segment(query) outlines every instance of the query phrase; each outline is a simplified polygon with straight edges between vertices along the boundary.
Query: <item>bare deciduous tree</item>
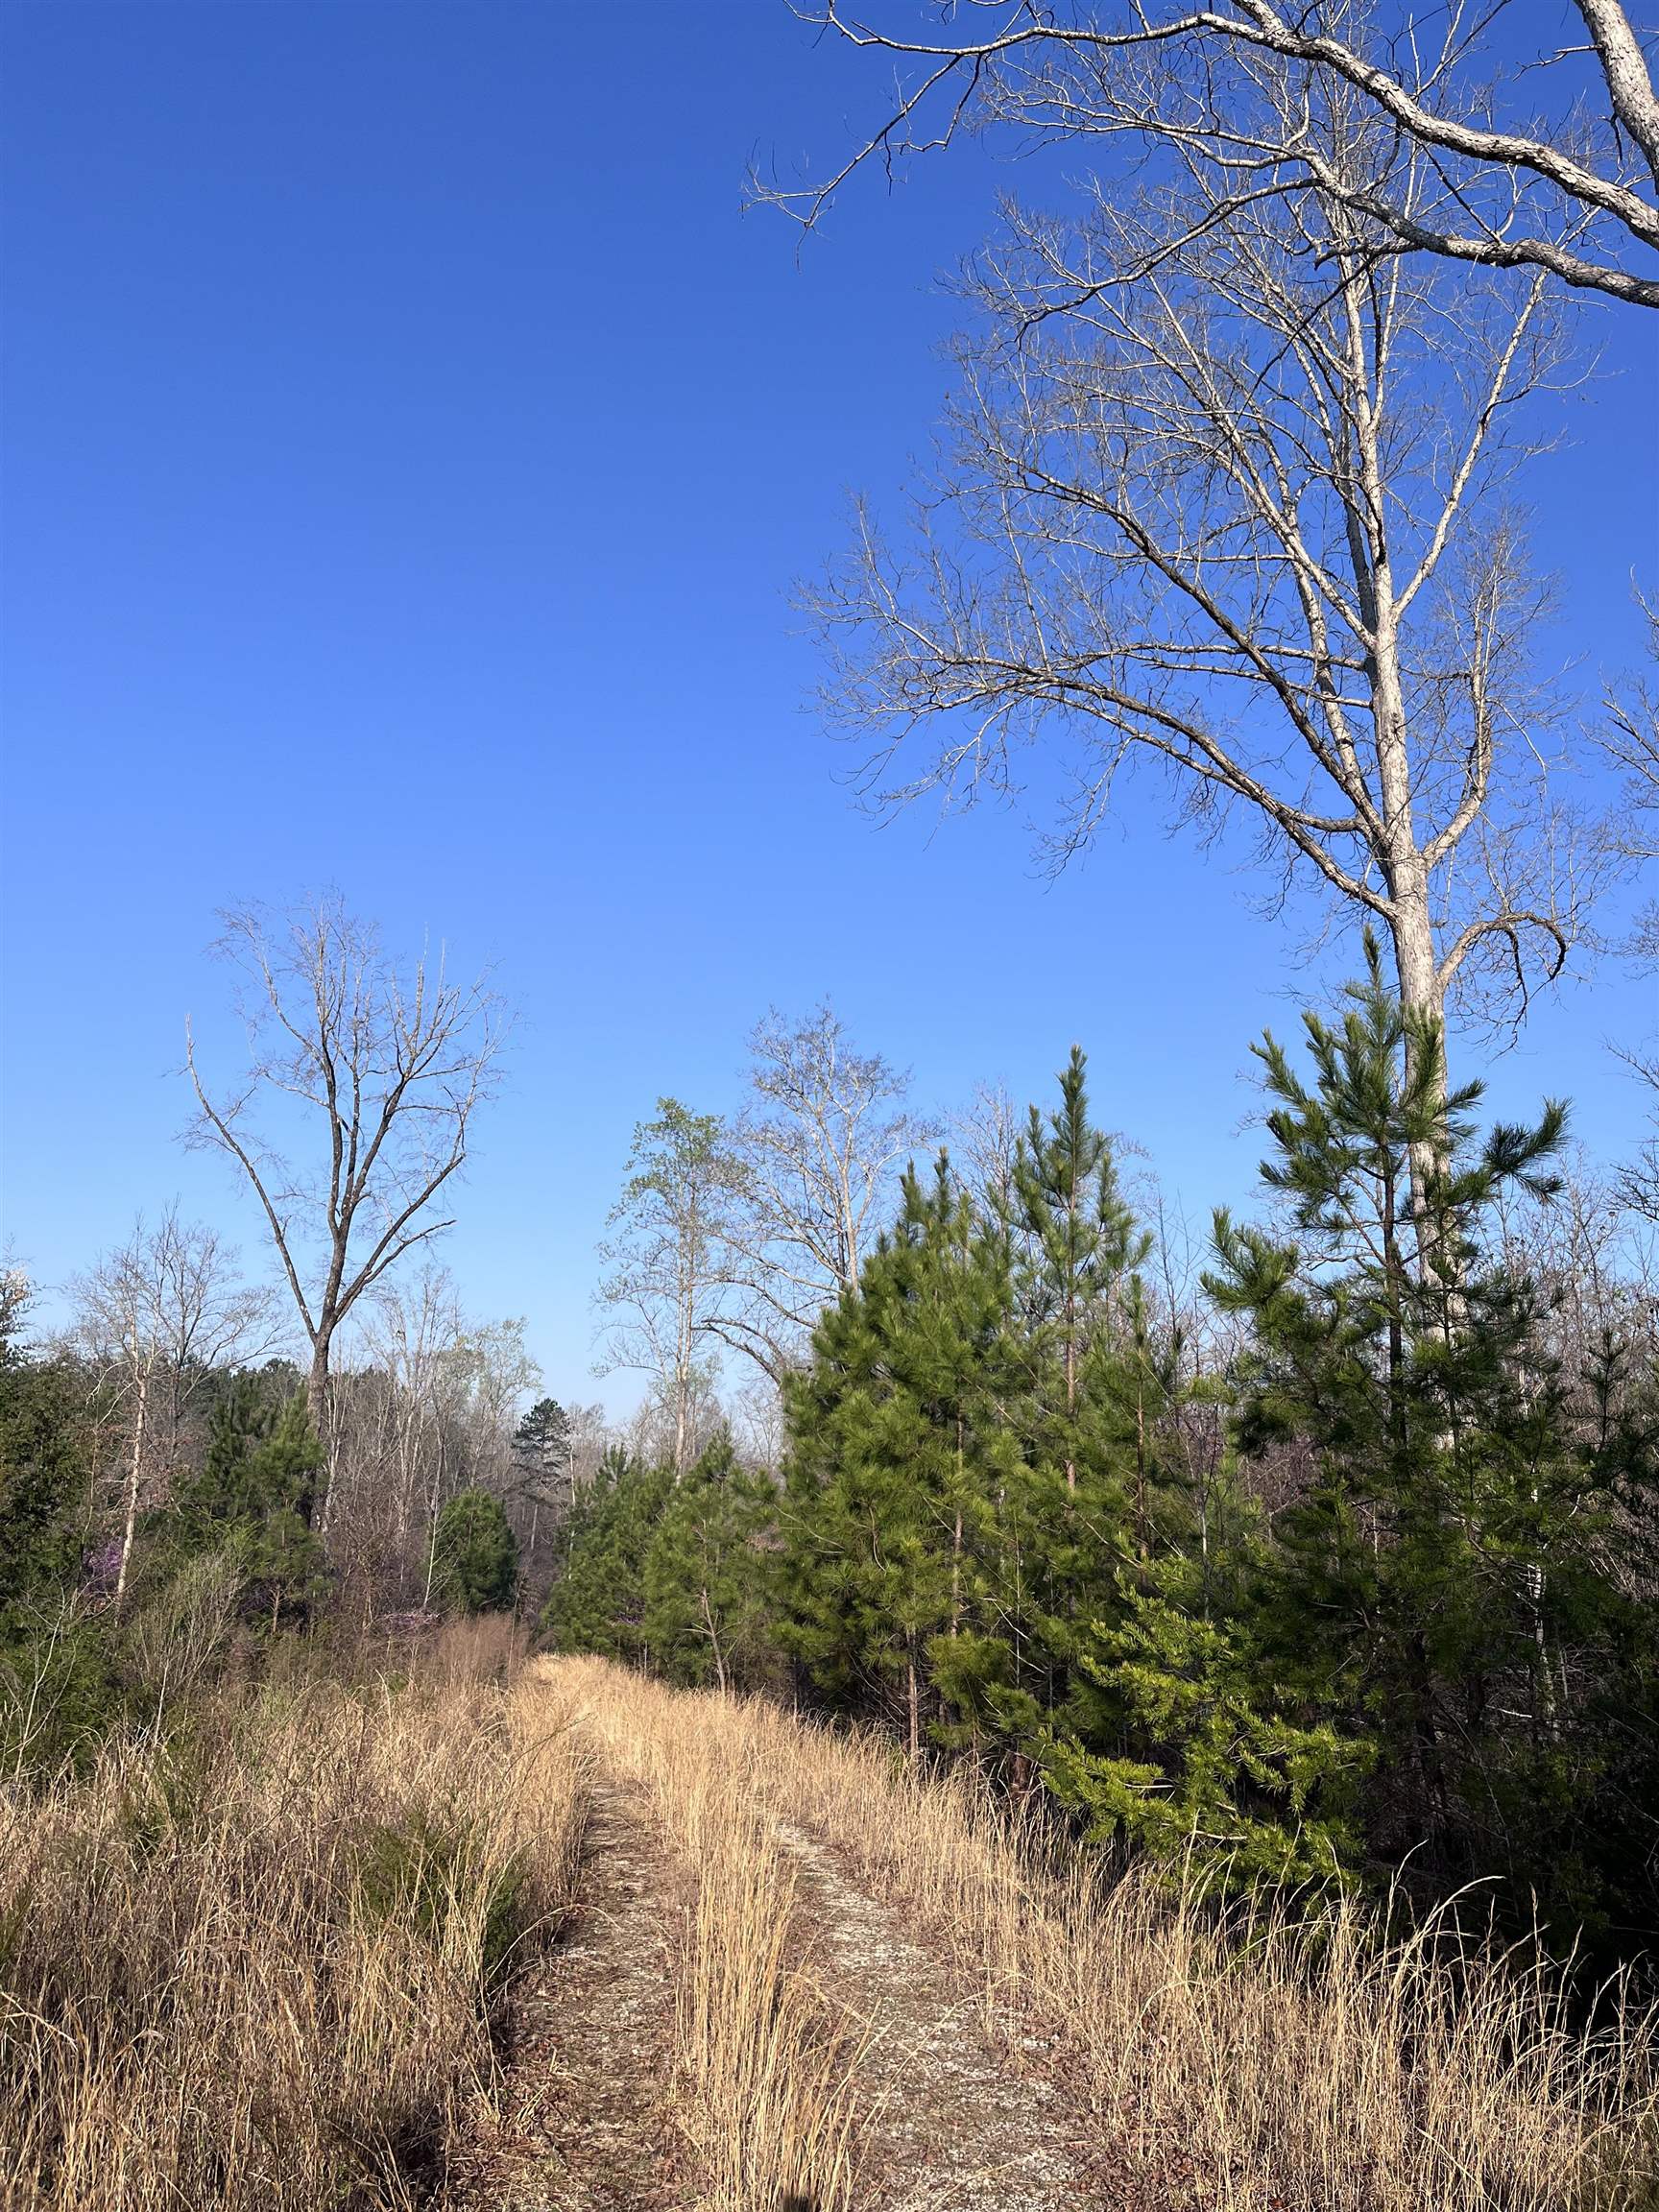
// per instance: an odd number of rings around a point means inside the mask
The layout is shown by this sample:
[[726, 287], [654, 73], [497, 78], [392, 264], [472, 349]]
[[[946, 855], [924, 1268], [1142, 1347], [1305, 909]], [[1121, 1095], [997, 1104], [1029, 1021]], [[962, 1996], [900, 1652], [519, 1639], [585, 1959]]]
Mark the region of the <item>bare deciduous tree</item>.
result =
[[721, 1370], [712, 1356], [696, 1360], [682, 1390], [671, 1374], [649, 1372], [644, 1396], [632, 1414], [617, 1423], [612, 1432], [613, 1440], [637, 1462], [655, 1467], [673, 1466], [677, 1447], [681, 1447], [687, 1467], [730, 1426], [728, 1410], [720, 1393]]
[[742, 1460], [754, 1468], [774, 1475], [781, 1468], [787, 1445], [787, 1424], [781, 1393], [763, 1372], [731, 1394], [727, 1414], [734, 1447]]
[[[1607, 750], [1624, 777], [1624, 843], [1631, 857], [1644, 864], [1659, 857], [1659, 683], [1650, 672], [1609, 693]], [[1620, 1055], [1649, 1094], [1650, 1135], [1619, 1175], [1617, 1187], [1623, 1205], [1651, 1228], [1659, 1228], [1659, 1047], [1650, 1041]], [[1659, 974], [1659, 900], [1649, 898], [1639, 911], [1624, 950], [1642, 974]], [[1651, 662], [1659, 669], [1659, 604], [1644, 601]]]
[[442, 1360], [442, 1396], [450, 1422], [465, 1445], [467, 1482], [478, 1484], [502, 1497], [511, 1487], [512, 1439], [522, 1403], [540, 1386], [541, 1370], [524, 1344], [525, 1318], [519, 1316], [468, 1326]]
[[356, 1488], [370, 1481], [383, 1492], [391, 1474], [391, 1541], [399, 1559], [408, 1552], [413, 1533], [433, 1520], [442, 1502], [444, 1443], [440, 1416], [447, 1358], [465, 1334], [458, 1295], [446, 1269], [429, 1262], [409, 1280], [383, 1282], [365, 1304], [359, 1334], [376, 1375], [385, 1379], [386, 1388], [375, 1396], [374, 1421]]
[[538, 1381], [538, 1370], [524, 1349], [521, 1320], [469, 1324], [446, 1269], [431, 1262], [383, 1282], [362, 1302], [348, 1338], [337, 1350], [331, 1393], [336, 1462], [322, 1519], [332, 1560], [346, 1584], [359, 1587], [366, 1615], [395, 1594], [403, 1602], [429, 1596], [432, 1529], [445, 1503], [469, 1485], [486, 1487], [511, 1507], [517, 1485], [512, 1440], [520, 1399]]
[[[1007, 207], [1004, 238], [964, 278], [978, 325], [959, 349], [960, 383], [936, 480], [923, 490], [899, 553], [864, 514], [853, 553], [811, 598], [833, 661], [827, 709], [870, 745], [867, 786], [880, 803], [1014, 790], [1020, 746], [1054, 733], [1068, 742], [1073, 793], [1049, 847], [1058, 864], [1093, 837], [1122, 771], [1137, 762], [1163, 769], [1188, 818], [1209, 834], [1236, 814], [1254, 821], [1265, 857], [1386, 929], [1405, 1004], [1438, 1021], [1453, 984], [1497, 988], [1485, 1010], [1517, 1014], [1537, 980], [1557, 974], [1579, 932], [1607, 854], [1551, 792], [1548, 703], [1530, 683], [1528, 644], [1543, 605], [1503, 494], [1531, 447], [1515, 425], [1521, 404], [1556, 373], [1539, 276], [1516, 299], [1499, 278], [1450, 277], [1441, 263], [1379, 253], [1374, 226], [1327, 197], [1231, 204], [1205, 162], [1183, 160], [1131, 202], [1094, 186], [1063, 220]], [[1333, 111], [1323, 121], [1333, 147], [1375, 126]], [[921, 726], [940, 733], [932, 751], [910, 757]]]
[[950, 1154], [974, 1194], [1001, 1220], [1012, 1221], [1016, 1203], [1015, 1170], [1027, 1122], [1026, 1111], [1017, 1105], [1004, 1081], [977, 1083], [970, 1103], [950, 1116], [947, 1126]]
[[236, 1254], [209, 1229], [182, 1224], [172, 1207], [152, 1231], [139, 1219], [129, 1241], [73, 1284], [80, 1339], [126, 1416], [123, 1529], [114, 1595], [117, 1609], [125, 1597], [138, 1515], [147, 1495], [177, 1462], [180, 1430], [191, 1399], [212, 1369], [262, 1357], [276, 1341], [275, 1319], [269, 1293], [239, 1281]]
[[1495, 1211], [1494, 1257], [1538, 1292], [1537, 1336], [1559, 1362], [1564, 1386], [1582, 1403], [1585, 1382], [1602, 1347], [1653, 1346], [1659, 1308], [1656, 1304], [1652, 1239], [1635, 1219], [1620, 1176], [1601, 1173], [1579, 1147], [1571, 1147], [1560, 1165], [1553, 1192], [1544, 1201], [1526, 1191], [1506, 1191]]
[[[307, 1390], [313, 1424], [326, 1441], [329, 1356], [340, 1327], [358, 1302], [403, 1255], [453, 1224], [435, 1204], [466, 1162], [475, 1111], [490, 1094], [504, 1032], [503, 1005], [485, 977], [464, 985], [450, 980], [443, 952], [401, 968], [383, 952], [376, 932], [331, 897], [279, 917], [254, 906], [228, 914], [217, 949], [233, 969], [248, 1039], [248, 1067], [238, 1084], [214, 1097], [201, 1074], [194, 1035], [187, 1023], [188, 1069], [200, 1109], [192, 1135], [233, 1158], [256, 1194], [310, 1349]], [[285, 1108], [288, 1122], [278, 1135], [270, 1123]]]
[[770, 1011], [750, 1036], [749, 1098], [730, 1136], [737, 1172], [721, 1229], [724, 1273], [736, 1295], [711, 1316], [710, 1332], [756, 1361], [774, 1385], [797, 1362], [824, 1308], [854, 1284], [875, 1228], [884, 1226], [904, 1160], [932, 1140], [934, 1127], [906, 1108], [910, 1078], [878, 1055], [858, 1051], [828, 1002], [800, 1022]]
[[[1274, 0], [1103, 0], [1070, 9], [1032, 0], [975, 0], [943, 11], [938, 36], [923, 37], [853, 15], [839, 0], [826, 0], [808, 19], [853, 45], [898, 57], [912, 67], [885, 122], [831, 178], [799, 190], [759, 183], [759, 194], [812, 224], [854, 169], [875, 158], [887, 165], [989, 124], [1069, 142], [1104, 135], [1174, 148], [1211, 171], [1217, 201], [1233, 208], [1278, 199], [1300, 224], [1304, 200], [1313, 193], [1364, 223], [1383, 251], [1428, 252], [1458, 264], [1537, 272], [1573, 288], [1640, 306], [1659, 308], [1659, 98], [1643, 31], [1623, 0], [1571, 0], [1585, 37], [1526, 51], [1518, 10], [1457, 0], [1433, 8], [1324, 0], [1287, 10]], [[1374, 128], [1334, 146], [1321, 128], [1321, 111], [1338, 102]], [[1409, 150], [1409, 182], [1403, 187], [1400, 148]]]
[[[1659, 602], [1641, 601], [1647, 626], [1650, 670], [1608, 690], [1606, 750], [1623, 778], [1625, 847], [1631, 858], [1641, 864], [1659, 858]], [[1649, 900], [1638, 914], [1628, 951], [1648, 969], [1659, 973], [1659, 900]]]
[[1649, 1136], [1642, 1142], [1634, 1158], [1622, 1166], [1614, 1185], [1622, 1205], [1651, 1228], [1659, 1231], [1659, 1048], [1649, 1046], [1626, 1051], [1621, 1057], [1647, 1093]]

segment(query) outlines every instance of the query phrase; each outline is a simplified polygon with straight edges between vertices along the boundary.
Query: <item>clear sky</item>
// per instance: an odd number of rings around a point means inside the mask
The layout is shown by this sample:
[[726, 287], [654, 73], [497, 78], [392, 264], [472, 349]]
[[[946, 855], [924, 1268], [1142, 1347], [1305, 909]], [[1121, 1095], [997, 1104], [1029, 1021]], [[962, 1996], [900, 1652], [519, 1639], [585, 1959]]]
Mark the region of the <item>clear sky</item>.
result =
[[[849, 492], [891, 497], [927, 439], [948, 376], [934, 350], [953, 319], [929, 278], [979, 237], [1006, 173], [981, 154], [927, 164], [896, 195], [870, 180], [803, 253], [781, 219], [741, 207], [750, 155], [825, 165], [879, 101], [881, 76], [813, 41], [781, 0], [688, 0], [621, 7], [288, 0], [8, 0], [4, 211], [5, 1216], [14, 1253], [52, 1286], [174, 1196], [257, 1249], [256, 1227], [224, 1163], [180, 1152], [182, 1019], [213, 1022], [224, 986], [203, 955], [218, 905], [337, 885], [397, 944], [441, 933], [463, 964], [493, 960], [522, 1016], [507, 1092], [485, 1124], [447, 1256], [477, 1316], [521, 1313], [554, 1392], [589, 1399], [593, 1252], [635, 1122], [664, 1091], [709, 1110], [733, 1103], [745, 1031], [769, 1002], [801, 1011], [827, 993], [861, 1041], [912, 1067], [925, 1103], [956, 1103], [983, 1077], [1041, 1092], [1074, 1037], [1091, 1048], [1099, 1114], [1139, 1140], [1190, 1211], [1247, 1195], [1258, 1149], [1242, 1069], [1261, 1024], [1292, 1021], [1294, 930], [1252, 911], [1250, 875], [1165, 833], [1145, 805], [1058, 885], [1040, 878], [1017, 812], [873, 827], [837, 781], [851, 764], [808, 709], [816, 654], [789, 611], [789, 586], [843, 542]], [[1631, 568], [1652, 575], [1659, 480], [1659, 317], [1601, 310], [1605, 374], [1566, 418], [1567, 447], [1533, 478], [1537, 541], [1561, 579], [1562, 622], [1545, 649], [1587, 690], [1637, 651]], [[1592, 1149], [1613, 1157], [1639, 1135], [1641, 1101], [1606, 1048], [1653, 1025], [1652, 989], [1611, 968], [1544, 1003], [1493, 1079], [1506, 1106], [1566, 1091]]]

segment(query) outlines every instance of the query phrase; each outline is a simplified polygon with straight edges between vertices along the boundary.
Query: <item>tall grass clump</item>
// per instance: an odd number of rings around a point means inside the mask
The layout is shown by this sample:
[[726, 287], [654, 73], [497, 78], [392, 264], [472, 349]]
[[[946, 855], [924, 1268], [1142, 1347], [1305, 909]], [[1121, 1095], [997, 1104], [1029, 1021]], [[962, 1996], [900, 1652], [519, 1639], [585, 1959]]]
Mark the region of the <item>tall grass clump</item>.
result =
[[794, 1873], [756, 1792], [744, 1707], [684, 1695], [596, 1662], [562, 1661], [550, 1671], [603, 1745], [608, 1766], [646, 1788], [690, 1877], [693, 1891], [677, 1965], [677, 2054], [682, 2079], [680, 2105], [710, 2206], [720, 2212], [775, 2212], [799, 2203], [820, 2212], [843, 2212], [854, 2202], [854, 2141], [861, 2032], [826, 1996], [804, 1950]]
[[29, 2212], [125, 2212], [403, 2206], [439, 2167], [463, 2099], [491, 2074], [491, 2025], [515, 1963], [560, 1919], [571, 1896], [587, 1804], [586, 1768], [543, 1690], [468, 1678], [445, 1660], [429, 1681], [268, 1684], [240, 1704], [205, 1709], [169, 1744], [109, 1744], [89, 1771], [42, 1789], [0, 1789], [0, 2202]]

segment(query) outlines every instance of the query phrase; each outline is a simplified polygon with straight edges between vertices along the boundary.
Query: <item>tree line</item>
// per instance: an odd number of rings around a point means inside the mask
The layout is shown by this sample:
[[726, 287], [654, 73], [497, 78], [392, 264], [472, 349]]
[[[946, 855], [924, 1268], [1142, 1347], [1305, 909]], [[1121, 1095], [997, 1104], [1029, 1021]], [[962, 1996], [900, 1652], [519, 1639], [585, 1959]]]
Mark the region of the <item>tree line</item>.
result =
[[1083, 1837], [1240, 1881], [1394, 1883], [1422, 1904], [1480, 1885], [1506, 1919], [1603, 1956], [1636, 1951], [1659, 1926], [1653, 1873], [1659, 1783], [1659, 1314], [1642, 1221], [1571, 1158], [1561, 1102], [1526, 1125], [1485, 1121], [1479, 1082], [1451, 1083], [1435, 1019], [1403, 1007], [1372, 942], [1366, 971], [1335, 1011], [1310, 1010], [1296, 1047], [1267, 1036], [1257, 1048], [1268, 1141], [1259, 1218], [1216, 1214], [1203, 1264], [1190, 1268], [1155, 1201], [1138, 1215], [1075, 1049], [1047, 1105], [975, 1118], [958, 1146], [906, 1161], [891, 1206], [781, 1379], [782, 1442], [775, 1469], [748, 1465], [718, 1419], [679, 1404], [684, 1345], [718, 1335], [736, 1274], [718, 1255], [750, 1252], [742, 1136], [670, 1102], [639, 1134], [622, 1213], [639, 1214], [641, 1162], [655, 1162], [648, 1234], [685, 1262], [662, 1268], [658, 1453], [613, 1450], [575, 1497], [544, 1625], [558, 1647], [600, 1650], [689, 1683], [767, 1691], [891, 1730], [912, 1759], [968, 1760], [1015, 1800], [1043, 1796]]
[[84, 1755], [108, 1726], [155, 1726], [194, 1685], [230, 1665], [261, 1666], [289, 1632], [351, 1638], [419, 1628], [446, 1607], [539, 1609], [550, 1582], [568, 1497], [606, 1448], [602, 1415], [542, 1396], [519, 1319], [473, 1320], [434, 1254], [503, 1041], [502, 1008], [487, 978], [455, 984], [439, 950], [395, 959], [372, 927], [333, 895], [280, 912], [247, 907], [227, 917], [218, 946], [246, 1041], [241, 1066], [215, 1066], [191, 1026], [184, 1070], [198, 1108], [189, 1138], [226, 1156], [267, 1230], [269, 1266], [250, 1277], [223, 1234], [167, 1208], [61, 1287], [66, 1319], [40, 1334], [26, 1274], [7, 1271], [0, 1325], [0, 1752], [28, 1771]]
[[[157, 1731], [194, 1693], [226, 1674], [260, 1673], [292, 1637], [318, 1642], [347, 1662], [359, 1647], [422, 1635], [446, 1611], [538, 1610], [552, 1578], [567, 1500], [605, 1449], [598, 1410], [524, 1402], [531, 1377], [518, 1321], [469, 1329], [436, 1270], [383, 1297], [351, 1362], [331, 1378], [325, 1440], [312, 1426], [304, 1364], [283, 1356], [244, 1359], [265, 1324], [217, 1349], [172, 1332], [179, 1313], [127, 1302], [147, 1269], [170, 1252], [228, 1259], [216, 1238], [169, 1215], [157, 1231], [142, 1230], [75, 1287], [76, 1320], [45, 1334], [32, 1327], [32, 1290], [19, 1269], [6, 1274], [0, 1305], [0, 1522], [8, 1538], [0, 1570], [0, 1756], [12, 1772], [45, 1774], [89, 1756], [109, 1730]], [[224, 1281], [224, 1303], [269, 1316], [270, 1300]], [[117, 1289], [126, 1334], [111, 1334], [107, 1300]], [[404, 1335], [412, 1313], [425, 1340]]]

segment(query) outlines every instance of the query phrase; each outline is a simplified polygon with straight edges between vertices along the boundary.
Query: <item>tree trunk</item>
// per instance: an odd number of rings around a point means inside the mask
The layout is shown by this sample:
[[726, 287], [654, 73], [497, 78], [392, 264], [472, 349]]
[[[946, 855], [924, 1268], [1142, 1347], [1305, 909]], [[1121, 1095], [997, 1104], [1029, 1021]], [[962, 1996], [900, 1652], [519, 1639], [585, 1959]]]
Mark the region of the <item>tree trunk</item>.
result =
[[[1434, 951], [1426, 870], [1414, 847], [1391, 873], [1394, 895], [1391, 926], [1401, 1006], [1408, 1018], [1406, 1040], [1406, 1071], [1408, 1088], [1419, 1075], [1424, 1044], [1416, 1032], [1424, 1020], [1432, 1024], [1439, 1044], [1439, 1068], [1434, 1103], [1443, 1105], [1447, 1092], [1445, 1038], [1445, 987]], [[1441, 1151], [1432, 1143], [1416, 1143], [1408, 1148], [1416, 1272], [1419, 1283], [1440, 1282], [1444, 1289], [1444, 1325], [1449, 1336], [1461, 1325], [1463, 1310], [1461, 1269], [1455, 1251], [1446, 1255], [1443, 1268], [1438, 1248], [1449, 1224], [1435, 1218], [1430, 1202], [1434, 1184], [1447, 1164]]]
[[700, 1590], [701, 1608], [708, 1632], [716, 1671], [719, 1694], [724, 1697], [728, 1691], [728, 1678], [716, 1626], [709, 1603], [707, 1586]]
[[964, 1543], [963, 1512], [960, 1503], [963, 1485], [964, 1458], [964, 1427], [962, 1419], [957, 1416], [956, 1467], [957, 1503], [953, 1521], [950, 1634], [953, 1639], [958, 1634], [962, 1609], [962, 1566]]
[[[1417, 1031], [1424, 1020], [1432, 1023], [1441, 1039], [1440, 1098], [1445, 1095], [1444, 1029], [1444, 993], [1434, 950], [1430, 915], [1427, 879], [1420, 856], [1413, 852], [1396, 873], [1391, 928], [1401, 1006], [1408, 1020], [1406, 1047], [1406, 1070], [1408, 1085], [1419, 1076], [1422, 1046]], [[1419, 1260], [1426, 1261], [1432, 1231], [1427, 1215], [1427, 1197], [1439, 1163], [1431, 1146], [1413, 1145], [1410, 1160], [1413, 1210], [1418, 1225]]]
[[689, 1384], [684, 1369], [676, 1376], [675, 1390], [675, 1421], [674, 1470], [677, 1483], [685, 1473]]
[[1148, 1585], [1149, 1545], [1148, 1517], [1148, 1455], [1144, 1400], [1143, 1351], [1137, 1347], [1136, 1417], [1136, 1512], [1138, 1557], [1137, 1578], [1140, 1591], [1144, 1595]]
[[1444, 996], [1435, 956], [1430, 914], [1427, 876], [1420, 856], [1413, 852], [1403, 860], [1395, 873], [1391, 929], [1401, 1004], [1407, 1013], [1442, 1024], [1444, 1016]]
[[[1069, 1500], [1074, 1498], [1076, 1487], [1076, 1465], [1072, 1445], [1076, 1402], [1076, 1352], [1075, 1297], [1072, 1286], [1069, 1281], [1066, 1299], [1064, 1370], [1066, 1405], [1068, 1427], [1065, 1473]], [[1073, 1186], [1070, 1207], [1070, 1214], [1073, 1225], [1076, 1212], [1075, 1190]], [[1074, 1225], [1070, 1232], [1070, 1247], [1074, 1252], [1075, 1246]], [[1074, 1261], [1069, 1261], [1069, 1268], [1074, 1266]]]
[[129, 1469], [123, 1539], [114, 1596], [115, 1608], [118, 1613], [123, 1602], [134, 1540], [147, 1429], [149, 1377], [142, 1370], [138, 1376], [132, 1449]]
[[[305, 1385], [308, 1415], [314, 1432], [323, 1450], [325, 1467], [331, 1467], [330, 1427], [328, 1413], [328, 1393], [330, 1339], [320, 1334], [315, 1342]], [[315, 1483], [307, 1481], [297, 1502], [297, 1509], [308, 1530], [312, 1526], [316, 1503]]]
[[[1366, 353], [1369, 276], [1357, 256], [1343, 256], [1351, 394], [1360, 398], [1355, 435], [1365, 522], [1357, 516], [1349, 524], [1356, 567], [1371, 623], [1369, 678], [1382, 822], [1375, 848], [1389, 896], [1389, 920], [1402, 1009], [1412, 1021], [1407, 1039], [1407, 1077], [1416, 1076], [1421, 1046], [1410, 1031], [1426, 1018], [1442, 1024], [1444, 993], [1433, 943], [1427, 871], [1415, 823], [1399, 606], [1390, 557], [1388, 481], [1381, 432], [1381, 404]], [[1411, 1172], [1419, 1224], [1419, 1260], [1426, 1222], [1424, 1203], [1436, 1164], [1431, 1146], [1412, 1146]]]
[[1449, 1793], [1439, 1736], [1433, 1713], [1433, 1675], [1426, 1639], [1420, 1631], [1411, 1637], [1408, 1644], [1409, 1697], [1419, 1774], [1424, 1794], [1424, 1818], [1430, 1831], [1429, 1845], [1432, 1859], [1444, 1869], [1453, 1864], [1453, 1838]]

